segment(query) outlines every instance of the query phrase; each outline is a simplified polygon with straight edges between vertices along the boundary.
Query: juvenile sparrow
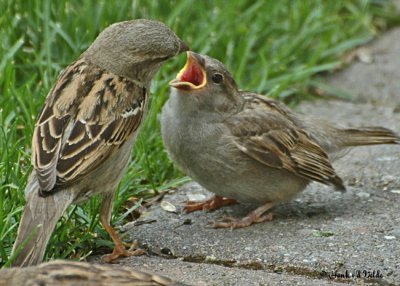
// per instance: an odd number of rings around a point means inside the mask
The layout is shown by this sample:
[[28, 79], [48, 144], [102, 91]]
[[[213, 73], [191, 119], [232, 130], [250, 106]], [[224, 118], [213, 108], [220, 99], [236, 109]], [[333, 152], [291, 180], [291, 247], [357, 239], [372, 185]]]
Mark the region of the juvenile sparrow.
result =
[[124, 268], [108, 265], [90, 264], [88, 263], [56, 260], [51, 262], [45, 263], [35, 266], [20, 268], [0, 269], [0, 286], [92, 286], [150, 286], [155, 285], [173, 286], [184, 285], [162, 276], [133, 270], [129, 268]]
[[84, 201], [95, 194], [101, 194], [103, 198], [100, 216], [100, 221], [115, 243], [115, 248], [112, 254], [105, 257], [105, 261], [110, 261], [120, 256], [139, 254], [140, 251], [129, 252], [124, 247], [116, 232], [110, 225], [110, 220], [114, 194], [129, 161], [131, 150], [141, 124], [147, 111], [150, 80], [166, 60], [189, 49], [164, 23], [147, 20], [133, 20], [114, 24], [105, 29], [82, 55], [62, 72], [48, 95], [35, 127], [32, 146], [32, 162], [34, 169], [29, 179], [25, 192], [26, 203], [23, 213], [13, 251], [17, 256], [12, 265], [17, 266], [34, 265], [42, 261], [48, 242], [58, 220], [70, 204]]
[[185, 208], [188, 212], [198, 210], [209, 210], [238, 201], [256, 203], [262, 205], [242, 219], [226, 218], [220, 222], [215, 223], [214, 227], [241, 228], [273, 218], [267, 211], [279, 202], [290, 200], [293, 196], [302, 191], [312, 181], [334, 186], [339, 191], [345, 191], [342, 179], [338, 176], [330, 162], [340, 156], [343, 149], [354, 146], [378, 144], [391, 144], [400, 142], [400, 137], [390, 130], [380, 127], [368, 127], [356, 129], [345, 129], [336, 127], [331, 123], [306, 117], [293, 112], [282, 103], [264, 96], [239, 90], [232, 76], [222, 63], [210, 57], [188, 52], [187, 63], [174, 80], [170, 82], [172, 89], [169, 99], [163, 108], [161, 119], [161, 128], [164, 144], [171, 158], [182, 170], [205, 188], [216, 195], [205, 202], [188, 202]]

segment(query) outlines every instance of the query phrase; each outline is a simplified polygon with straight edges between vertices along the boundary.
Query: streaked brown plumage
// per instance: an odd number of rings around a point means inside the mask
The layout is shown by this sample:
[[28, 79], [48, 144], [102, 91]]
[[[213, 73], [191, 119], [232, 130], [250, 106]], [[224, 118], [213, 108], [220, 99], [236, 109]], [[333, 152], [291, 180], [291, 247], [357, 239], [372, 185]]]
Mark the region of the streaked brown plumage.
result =
[[[150, 81], [164, 61], [188, 49], [186, 45], [166, 26], [161, 22], [146, 20], [134, 20], [114, 24], [105, 29], [79, 59], [64, 70], [48, 95], [35, 127], [32, 148], [32, 163], [34, 167], [25, 192], [26, 204], [12, 253], [19, 253], [12, 264], [18, 266], [34, 265], [41, 262], [50, 236], [58, 220], [70, 204], [86, 200], [94, 194], [101, 194], [103, 198], [100, 218], [101, 222], [115, 243], [114, 253], [104, 258], [109, 261], [121, 255], [133, 255], [141, 253], [141, 250], [128, 252], [109, 223], [111, 214], [114, 194], [130, 158], [131, 150], [140, 126], [147, 111]], [[21, 246], [27, 242], [21, 251]]]
[[[57, 190], [58, 186], [62, 187], [75, 182], [93, 170], [110, 156], [116, 146], [123, 144], [137, 128], [142, 120], [148, 95], [146, 89], [125, 78], [116, 76], [84, 60], [80, 59], [65, 70], [50, 93], [43, 110], [36, 124], [33, 139], [33, 147], [32, 162], [37, 174], [41, 194], [46, 195]], [[78, 95], [71, 98], [71, 93]]]
[[201, 185], [216, 195], [206, 202], [188, 202], [185, 211], [212, 209], [238, 201], [257, 203], [262, 205], [243, 219], [229, 218], [213, 225], [217, 227], [229, 227], [236, 228], [271, 219], [271, 215], [265, 213], [277, 203], [288, 200], [303, 190], [312, 181], [334, 186], [339, 191], [345, 191], [344, 183], [331, 165], [331, 161], [343, 155], [341, 151], [354, 146], [378, 144], [395, 144], [400, 142], [399, 136], [392, 131], [381, 127], [367, 127], [355, 129], [340, 128], [331, 123], [298, 114], [289, 109], [282, 103], [264, 96], [239, 90], [232, 76], [222, 63], [210, 57], [188, 52], [188, 61], [175, 80], [171, 81], [172, 91], [169, 99], [162, 110], [161, 123], [164, 144], [172, 160], [186, 173]]
[[35, 128], [33, 139], [33, 147], [32, 162], [37, 174], [41, 194], [46, 195], [57, 190], [58, 186], [64, 186], [75, 182], [93, 170], [114, 152], [115, 148], [126, 142], [142, 121], [148, 96], [146, 87], [138, 85], [128, 79], [117, 76], [85, 61], [84, 59], [80, 59], [65, 70], [50, 93]]
[[[241, 112], [226, 122], [235, 139], [234, 143], [239, 150], [261, 163], [274, 168], [284, 169], [305, 179], [316, 181], [321, 183], [334, 185], [337, 189], [344, 190], [342, 179], [336, 173], [331, 164], [327, 153], [308, 135], [306, 131], [300, 128], [295, 121], [290, 119], [291, 113], [283, 104], [260, 95], [252, 93], [242, 93], [243, 98], [246, 100], [246, 105]], [[257, 117], [253, 116], [257, 113]], [[263, 122], [262, 126], [259, 122]]]
[[0, 286], [92, 286], [163, 286], [173, 286], [186, 285], [162, 276], [143, 272], [124, 267], [108, 265], [91, 264], [82, 262], [64, 261], [58, 260], [34, 266], [21, 268], [0, 269]]

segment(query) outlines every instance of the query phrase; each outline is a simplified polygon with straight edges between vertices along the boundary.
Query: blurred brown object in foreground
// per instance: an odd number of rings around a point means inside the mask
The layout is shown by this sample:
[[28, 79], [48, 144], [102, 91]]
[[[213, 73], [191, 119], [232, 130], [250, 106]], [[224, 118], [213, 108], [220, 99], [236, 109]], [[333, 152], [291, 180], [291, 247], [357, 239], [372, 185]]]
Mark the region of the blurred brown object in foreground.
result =
[[81, 262], [65, 261], [58, 260], [41, 264], [36, 266], [24, 268], [0, 269], [0, 286], [83, 286], [128, 286], [173, 285], [186, 285], [181, 283], [175, 282], [168, 278], [154, 274], [151, 274], [119, 266], [93, 264]]

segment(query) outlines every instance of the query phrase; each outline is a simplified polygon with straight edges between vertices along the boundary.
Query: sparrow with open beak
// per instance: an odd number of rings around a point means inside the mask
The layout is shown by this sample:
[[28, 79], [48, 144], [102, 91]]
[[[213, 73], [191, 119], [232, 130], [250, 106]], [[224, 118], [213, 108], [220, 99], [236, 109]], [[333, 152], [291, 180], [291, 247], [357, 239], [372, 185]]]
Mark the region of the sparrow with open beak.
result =
[[243, 218], [226, 218], [214, 224], [215, 227], [241, 228], [273, 218], [268, 210], [279, 202], [287, 201], [300, 192], [312, 181], [334, 186], [336, 190], [344, 191], [345, 187], [342, 180], [331, 165], [331, 160], [340, 156], [342, 150], [352, 146], [399, 143], [400, 137], [390, 130], [380, 127], [368, 127], [356, 129], [345, 129], [337, 127], [328, 122], [303, 116], [294, 112], [278, 101], [253, 93], [239, 90], [232, 76], [222, 63], [210, 57], [189, 52], [187, 62], [176, 78], [170, 82], [172, 89], [169, 99], [163, 108], [161, 120], [163, 141], [171, 159], [187, 174], [204, 187], [216, 195], [205, 202], [188, 202], [185, 208], [188, 212], [198, 210], [209, 210], [238, 201], [256, 203], [262, 205]]
[[105, 29], [82, 55], [62, 72], [47, 98], [35, 126], [32, 148], [32, 163], [34, 168], [25, 191], [26, 202], [13, 251], [16, 258], [12, 265], [17, 266], [33, 265], [42, 261], [49, 239], [58, 220], [70, 204], [86, 200], [94, 194], [101, 194], [103, 198], [100, 214], [100, 221], [115, 243], [115, 248], [112, 254], [105, 257], [105, 261], [110, 261], [120, 256], [140, 254], [142, 250], [128, 252], [110, 224], [113, 196], [128, 164], [132, 147], [146, 113], [149, 100], [149, 87], [151, 79], [165, 61], [189, 49], [164, 23], [148, 20], [133, 20], [114, 24]]

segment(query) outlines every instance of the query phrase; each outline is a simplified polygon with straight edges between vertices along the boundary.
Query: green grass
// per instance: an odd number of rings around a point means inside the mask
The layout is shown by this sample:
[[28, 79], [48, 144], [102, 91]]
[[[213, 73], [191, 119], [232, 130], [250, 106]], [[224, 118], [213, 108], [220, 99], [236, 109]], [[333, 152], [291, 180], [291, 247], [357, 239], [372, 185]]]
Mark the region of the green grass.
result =
[[[307, 0], [254, 1], [248, 0], [218, 1], [98, 1], [2, 0], [0, 4], [0, 137], [0, 265], [7, 265], [24, 201], [23, 192], [30, 170], [30, 147], [35, 118], [48, 92], [61, 69], [77, 58], [82, 51], [86, 49], [100, 31], [113, 22], [135, 18], [148, 18], [161, 20], [167, 24], [196, 51], [208, 54], [223, 61], [234, 74], [241, 88], [261, 92], [292, 103], [308, 97], [310, 88], [314, 86], [330, 88], [318, 82], [316, 75], [333, 70], [340, 66], [340, 56], [347, 51], [372, 39], [382, 30], [399, 23], [399, 17], [395, 13], [390, 1], [346, 0], [341, 1]], [[167, 97], [168, 89], [167, 82], [173, 78], [184, 62], [184, 55], [166, 64], [158, 74], [152, 88], [153, 94], [150, 113], [136, 145], [133, 159], [120, 185], [118, 196], [115, 201], [114, 223], [123, 222], [130, 218], [136, 205], [124, 203], [131, 197], [148, 197], [160, 190], [174, 186], [186, 180], [172, 165], [163, 149], [159, 131], [158, 114]], [[95, 198], [82, 206], [73, 206], [59, 223], [49, 245], [46, 258], [81, 258], [93, 252], [101, 252], [113, 246], [108, 237], [98, 223], [99, 198]]]

